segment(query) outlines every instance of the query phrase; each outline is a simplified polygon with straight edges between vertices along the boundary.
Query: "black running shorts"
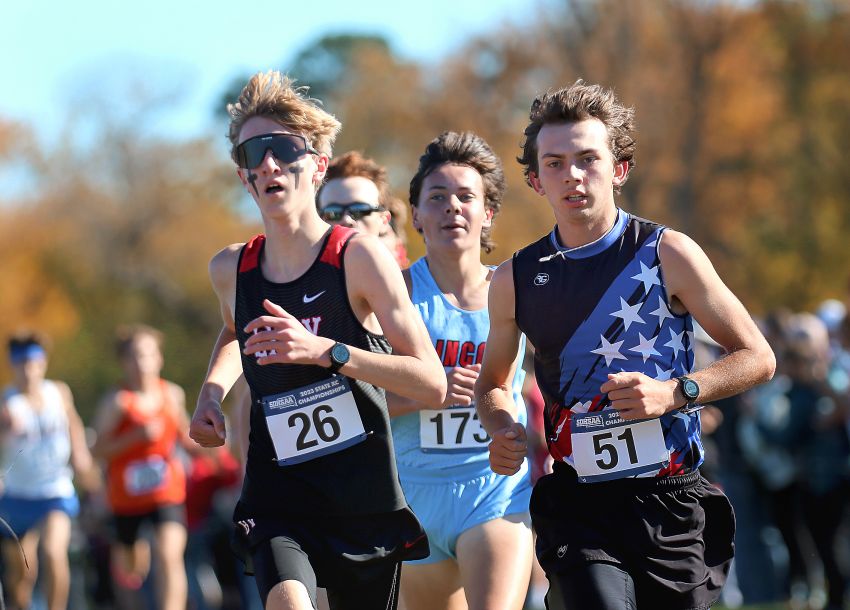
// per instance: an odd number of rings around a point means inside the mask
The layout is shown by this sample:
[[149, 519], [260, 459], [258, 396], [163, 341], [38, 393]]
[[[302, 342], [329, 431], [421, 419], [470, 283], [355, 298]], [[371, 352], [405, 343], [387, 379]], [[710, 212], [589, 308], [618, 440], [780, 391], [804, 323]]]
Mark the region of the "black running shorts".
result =
[[638, 607], [677, 610], [708, 608], [718, 599], [734, 555], [734, 515], [727, 497], [698, 473], [666, 478], [633, 478], [586, 484], [578, 483], [574, 469], [564, 463], [557, 463], [553, 474], [541, 478], [535, 486], [530, 506], [533, 525], [537, 533], [537, 553], [539, 561], [549, 577], [568, 575], [571, 567], [589, 562], [601, 562], [617, 566], [632, 578]]

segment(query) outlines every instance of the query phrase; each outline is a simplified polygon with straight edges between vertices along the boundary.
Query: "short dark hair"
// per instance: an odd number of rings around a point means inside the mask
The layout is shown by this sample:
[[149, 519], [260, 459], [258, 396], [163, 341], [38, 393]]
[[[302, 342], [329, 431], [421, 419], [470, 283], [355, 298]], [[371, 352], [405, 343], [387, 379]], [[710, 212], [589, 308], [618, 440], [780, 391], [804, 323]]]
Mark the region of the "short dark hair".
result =
[[[595, 84], [586, 84], [583, 80], [579, 79], [570, 86], [555, 90], [550, 90], [534, 99], [529, 115], [530, 122], [524, 131], [525, 140], [522, 145], [523, 153], [517, 160], [524, 168], [524, 174], [530, 186], [529, 173], [539, 173], [537, 154], [537, 137], [542, 127], [547, 124], [560, 123], [571, 123], [593, 118], [600, 120], [605, 126], [609, 136], [610, 149], [616, 163], [627, 161], [630, 171], [635, 165], [634, 155], [636, 147], [634, 113], [634, 108], [624, 106], [617, 98], [612, 89], [607, 89]], [[614, 187], [617, 193], [628, 177], [628, 172], [623, 181]]]
[[116, 331], [115, 346], [116, 354], [121, 358], [125, 357], [129, 352], [131, 345], [138, 337], [147, 336], [153, 337], [159, 348], [162, 349], [164, 336], [162, 332], [150, 326], [143, 324], [121, 325]]
[[29, 330], [21, 330], [16, 332], [8, 338], [7, 347], [8, 351], [11, 352], [25, 349], [31, 346], [38, 346], [45, 350], [47, 349], [49, 343], [46, 337], [40, 333]]
[[[484, 188], [485, 208], [491, 210], [494, 219], [500, 209], [506, 186], [503, 168], [501, 160], [483, 138], [471, 132], [447, 132], [442, 133], [428, 144], [423, 155], [419, 158], [419, 166], [410, 183], [409, 199], [412, 206], [417, 208], [424, 179], [436, 169], [444, 164], [454, 164], [468, 166], [480, 174]], [[481, 240], [481, 247], [489, 254], [496, 245], [491, 238], [492, 224], [482, 229]]]

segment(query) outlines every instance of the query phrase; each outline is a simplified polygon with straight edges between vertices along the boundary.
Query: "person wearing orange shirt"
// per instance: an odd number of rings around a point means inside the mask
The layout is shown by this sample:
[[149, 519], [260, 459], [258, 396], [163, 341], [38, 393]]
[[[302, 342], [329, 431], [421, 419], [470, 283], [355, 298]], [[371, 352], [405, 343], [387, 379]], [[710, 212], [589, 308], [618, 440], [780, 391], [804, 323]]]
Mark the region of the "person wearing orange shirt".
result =
[[113, 547], [113, 569], [116, 582], [126, 588], [138, 587], [147, 576], [150, 566], [150, 547], [140, 532], [143, 525], [150, 524], [153, 529], [153, 549], [158, 578], [158, 607], [164, 610], [185, 610], [187, 598], [187, 582], [184, 559], [187, 536], [185, 507], [186, 485], [184, 469], [174, 452], [178, 445], [190, 450], [194, 444], [188, 439], [188, 417], [184, 408], [184, 392], [180, 387], [159, 377], [164, 362], [161, 350], [162, 335], [155, 329], [143, 325], [120, 330], [117, 342], [117, 351], [125, 376], [121, 385], [108, 393], [101, 403], [96, 421], [97, 440], [92, 452], [106, 464], [107, 498], [113, 514], [117, 541]]

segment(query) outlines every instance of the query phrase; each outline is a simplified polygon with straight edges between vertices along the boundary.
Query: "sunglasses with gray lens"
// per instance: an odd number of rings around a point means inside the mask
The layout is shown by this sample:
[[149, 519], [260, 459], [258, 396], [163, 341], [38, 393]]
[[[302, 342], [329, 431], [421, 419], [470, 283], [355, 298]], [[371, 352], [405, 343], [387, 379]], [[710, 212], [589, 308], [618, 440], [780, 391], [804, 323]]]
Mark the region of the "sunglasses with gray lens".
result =
[[239, 167], [245, 169], [254, 169], [262, 163], [269, 149], [277, 161], [284, 164], [291, 164], [307, 153], [318, 154], [316, 150], [309, 144], [305, 136], [298, 134], [271, 133], [253, 137], [243, 142], [237, 146], [235, 152], [236, 162]]

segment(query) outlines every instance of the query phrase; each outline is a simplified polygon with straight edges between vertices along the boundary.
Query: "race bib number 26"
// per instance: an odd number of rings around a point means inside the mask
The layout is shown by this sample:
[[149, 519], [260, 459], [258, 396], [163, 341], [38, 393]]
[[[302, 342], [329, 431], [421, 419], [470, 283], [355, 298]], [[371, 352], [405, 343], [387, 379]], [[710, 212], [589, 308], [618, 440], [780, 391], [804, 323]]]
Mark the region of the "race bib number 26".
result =
[[267, 424], [279, 466], [287, 466], [339, 451], [364, 440], [367, 436], [347, 378], [340, 375], [284, 393], [262, 398]]

